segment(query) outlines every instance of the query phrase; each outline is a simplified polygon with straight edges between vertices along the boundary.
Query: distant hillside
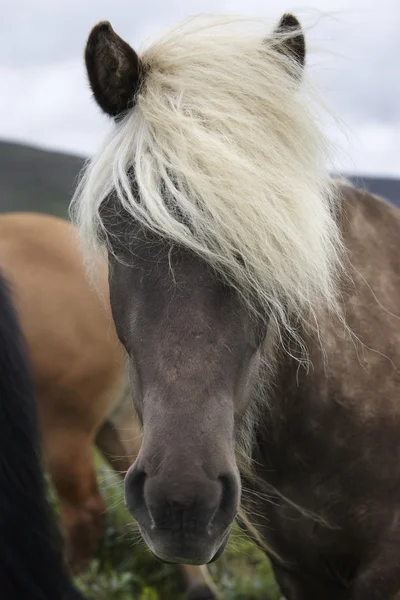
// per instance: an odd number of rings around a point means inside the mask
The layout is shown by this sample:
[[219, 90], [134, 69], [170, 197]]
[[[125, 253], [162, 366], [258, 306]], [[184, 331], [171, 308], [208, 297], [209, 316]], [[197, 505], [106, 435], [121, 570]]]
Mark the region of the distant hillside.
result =
[[[51, 151], [47, 151], [24, 145], [0, 140], [0, 212], [33, 211], [54, 214], [63, 217], [67, 217], [67, 209], [80, 171], [85, 158]], [[346, 176], [354, 181], [359, 187], [363, 187], [387, 199], [400, 206], [400, 179], [382, 178], [378, 177]]]
[[76, 179], [84, 163], [84, 158], [51, 151], [47, 151], [20, 144], [0, 141], [0, 212], [32, 211], [48, 213], [66, 217], [67, 209], [76, 183]]
[[390, 201], [394, 204], [400, 207], [400, 179], [380, 177], [358, 176], [347, 176], [357, 187], [369, 190], [369, 191]]

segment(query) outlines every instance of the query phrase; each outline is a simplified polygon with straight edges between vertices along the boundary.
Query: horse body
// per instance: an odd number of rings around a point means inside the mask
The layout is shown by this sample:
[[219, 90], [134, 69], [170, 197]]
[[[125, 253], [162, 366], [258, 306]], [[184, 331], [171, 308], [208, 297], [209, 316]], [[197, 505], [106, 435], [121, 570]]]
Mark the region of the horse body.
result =
[[88, 250], [108, 250], [110, 297], [117, 333], [129, 356], [131, 390], [143, 428], [143, 445], [125, 480], [125, 499], [150, 549], [163, 561], [200, 563], [216, 560], [223, 550], [241, 499], [249, 514], [242, 521], [270, 556], [280, 585], [288, 600], [323, 598], [329, 600], [394, 600], [400, 597], [398, 505], [400, 490], [398, 463], [399, 316], [400, 266], [398, 257], [399, 211], [381, 200], [329, 179], [318, 126], [300, 93], [305, 54], [304, 37], [296, 18], [285, 14], [273, 34], [262, 41], [236, 31], [236, 21], [223, 20], [221, 33], [215, 22], [178, 29], [139, 56], [103, 22], [93, 29], [85, 49], [88, 75], [96, 101], [105, 112], [117, 119], [117, 127], [100, 154], [90, 164], [75, 196], [75, 217]]

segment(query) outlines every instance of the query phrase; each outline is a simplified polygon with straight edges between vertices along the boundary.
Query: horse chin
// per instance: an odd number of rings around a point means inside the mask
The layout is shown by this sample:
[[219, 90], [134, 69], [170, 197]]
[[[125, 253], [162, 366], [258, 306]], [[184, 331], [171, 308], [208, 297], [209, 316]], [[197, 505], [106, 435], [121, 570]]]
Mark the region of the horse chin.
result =
[[168, 564], [182, 564], [199, 565], [210, 564], [216, 561], [223, 553], [226, 547], [229, 537], [230, 532], [228, 531], [224, 536], [218, 548], [214, 553], [210, 559], [204, 558], [200, 558], [185, 556], [186, 557], [172, 556], [168, 556], [162, 555], [149, 547], [150, 551], [154, 557], [154, 558], [163, 563]]

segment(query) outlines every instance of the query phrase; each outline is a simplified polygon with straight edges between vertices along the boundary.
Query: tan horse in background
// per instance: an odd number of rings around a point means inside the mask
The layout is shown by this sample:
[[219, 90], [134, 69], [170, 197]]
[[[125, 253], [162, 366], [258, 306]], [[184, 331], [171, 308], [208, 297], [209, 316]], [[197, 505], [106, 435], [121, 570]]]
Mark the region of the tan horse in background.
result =
[[[92, 447], [95, 443], [113, 466], [123, 474], [134, 461], [140, 447], [140, 431], [129, 397], [125, 394], [126, 386], [123, 351], [117, 338], [109, 306], [107, 275], [107, 266], [103, 270], [100, 280], [104, 300], [89, 286], [73, 227], [65, 221], [53, 217], [27, 213], [0, 215], [0, 267], [9, 283], [27, 342], [33, 373], [45, 453], [51, 478], [59, 497], [61, 517], [65, 534], [68, 562], [75, 573], [85, 568], [96, 550], [103, 527], [106, 507], [99, 491], [93, 459]], [[212, 583], [205, 568], [183, 566], [182, 571], [190, 591], [209, 588], [209, 595], [203, 598], [213, 598]], [[121, 437], [111, 421], [121, 428]]]

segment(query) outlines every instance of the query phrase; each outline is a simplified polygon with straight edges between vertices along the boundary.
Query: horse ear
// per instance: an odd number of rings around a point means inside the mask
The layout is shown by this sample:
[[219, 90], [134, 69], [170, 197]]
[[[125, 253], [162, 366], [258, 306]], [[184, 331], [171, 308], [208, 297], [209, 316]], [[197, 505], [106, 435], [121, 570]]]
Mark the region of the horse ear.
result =
[[[302, 69], [305, 65], [306, 47], [304, 34], [298, 20], [294, 15], [286, 13], [282, 16], [278, 25], [275, 31], [278, 34], [282, 34], [282, 40], [278, 44], [277, 48], [279, 52], [283, 53], [291, 57]], [[286, 33], [288, 37], [284, 37]]]
[[140, 59], [134, 50], [114, 32], [109, 22], [101, 22], [92, 29], [86, 45], [85, 56], [86, 67], [90, 85], [96, 101], [102, 110], [110, 116], [117, 117], [134, 104], [135, 95], [139, 88], [142, 70]]

